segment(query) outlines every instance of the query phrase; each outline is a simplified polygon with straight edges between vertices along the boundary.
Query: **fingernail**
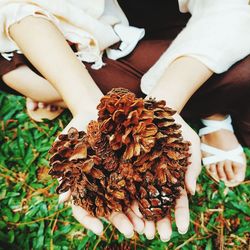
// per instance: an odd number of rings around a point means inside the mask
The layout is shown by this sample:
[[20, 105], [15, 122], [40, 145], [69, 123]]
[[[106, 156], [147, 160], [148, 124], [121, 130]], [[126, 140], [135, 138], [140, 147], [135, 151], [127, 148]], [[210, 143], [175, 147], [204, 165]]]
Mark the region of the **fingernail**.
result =
[[237, 181], [242, 182], [244, 180], [244, 176], [240, 175], [237, 175], [236, 178]]
[[63, 192], [65, 193], [61, 193], [59, 196], [58, 200], [58, 204], [60, 204], [66, 202], [68, 200], [68, 196], [67, 192]]
[[103, 232], [102, 230], [98, 230], [94, 233], [97, 235], [101, 236]]
[[178, 232], [181, 234], [186, 234], [188, 230], [189, 229], [183, 230], [178, 229]]
[[127, 238], [132, 238], [134, 236], [134, 232], [130, 233], [132, 234], [126, 235], [124, 236]]
[[153, 240], [154, 238], [154, 236], [146, 236], [148, 240]]
[[190, 190], [189, 190], [191, 194], [191, 195], [195, 195], [195, 191], [196, 187], [195, 189], [196, 186], [194, 186], [190, 187]]
[[196, 180], [194, 180], [191, 190], [191, 194], [194, 195], [195, 195], [196, 189]]
[[42, 109], [45, 108], [45, 104], [42, 102], [38, 102], [38, 107]]
[[27, 104], [27, 108], [32, 111], [35, 109], [35, 104], [32, 102], [28, 102]]
[[63, 197], [61, 196], [59, 196], [58, 200], [58, 204], [64, 203], [63, 202]]
[[140, 235], [142, 235], [144, 231], [145, 230], [137, 230], [137, 233]]
[[170, 236], [169, 238], [160, 237], [161, 241], [164, 242], [168, 242], [170, 240]]
[[191, 195], [195, 195], [195, 191], [192, 187], [192, 190], [190, 190]]

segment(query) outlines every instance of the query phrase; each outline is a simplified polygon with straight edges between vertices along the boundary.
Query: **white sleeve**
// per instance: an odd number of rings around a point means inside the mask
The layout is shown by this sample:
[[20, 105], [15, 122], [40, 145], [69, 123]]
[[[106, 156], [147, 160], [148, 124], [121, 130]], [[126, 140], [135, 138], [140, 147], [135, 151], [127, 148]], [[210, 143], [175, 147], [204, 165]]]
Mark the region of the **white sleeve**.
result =
[[180, 6], [180, 10], [185, 12], [186, 8], [192, 15], [185, 28], [180, 33], [151, 69], [142, 77], [141, 88], [145, 94], [149, 94], [153, 87], [159, 80], [168, 66], [172, 62], [177, 58], [183, 56], [190, 56], [199, 60], [203, 63], [215, 73], [221, 73], [226, 71], [235, 63], [250, 54], [250, 5], [248, 5], [248, 0], [178, 0], [184, 5]]

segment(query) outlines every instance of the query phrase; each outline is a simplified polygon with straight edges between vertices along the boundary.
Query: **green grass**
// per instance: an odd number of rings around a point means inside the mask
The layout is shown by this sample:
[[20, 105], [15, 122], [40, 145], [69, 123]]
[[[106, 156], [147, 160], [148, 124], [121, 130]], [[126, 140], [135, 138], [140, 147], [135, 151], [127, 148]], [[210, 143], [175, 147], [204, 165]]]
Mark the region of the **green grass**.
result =
[[[57, 196], [55, 189], [57, 182], [48, 175], [49, 166], [47, 152], [55, 138], [70, 119], [70, 115], [66, 112], [58, 119], [52, 122], [36, 123], [30, 120], [26, 114], [24, 106], [25, 102], [23, 98], [0, 93], [0, 228], [0, 249], [102, 249], [109, 244], [118, 243], [127, 240], [110, 225], [105, 222], [105, 233], [101, 238], [86, 230], [71, 216], [71, 209], [69, 204], [57, 204]], [[248, 249], [250, 232], [249, 181], [236, 188], [228, 189], [221, 182], [219, 186], [211, 180], [203, 170], [198, 181], [198, 190], [195, 197], [190, 197], [190, 208], [191, 222], [190, 229], [186, 235], [179, 235], [174, 224], [173, 229], [173, 234], [169, 243], [162, 243], [157, 235], [155, 240], [149, 241], [143, 236], [136, 235], [131, 241], [132, 249], [206, 249]], [[249, 166], [250, 150], [246, 149]], [[249, 179], [250, 171], [248, 170], [246, 179]]]

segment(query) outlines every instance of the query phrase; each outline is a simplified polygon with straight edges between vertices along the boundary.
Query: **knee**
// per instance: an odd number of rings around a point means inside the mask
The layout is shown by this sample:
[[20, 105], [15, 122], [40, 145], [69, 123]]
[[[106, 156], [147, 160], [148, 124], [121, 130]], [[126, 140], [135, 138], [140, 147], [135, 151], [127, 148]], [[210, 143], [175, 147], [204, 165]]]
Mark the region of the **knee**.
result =
[[8, 72], [2, 76], [2, 81], [9, 87], [15, 90], [17, 84], [18, 86], [20, 81], [21, 79], [22, 81], [22, 77], [20, 77], [24, 74], [20, 74], [20, 72], [22, 73], [26, 68], [26, 66], [19, 66], [19, 67]]
[[215, 89], [217, 90], [216, 93], [221, 95], [232, 102], [243, 103], [247, 100], [249, 100], [250, 92], [250, 55], [234, 65], [226, 72], [220, 75], [215, 76], [213, 81], [216, 86]]
[[47, 28], [48, 23], [49, 25], [53, 24], [41, 13], [36, 13], [40, 15], [36, 16], [31, 16], [33, 15], [27, 16], [25, 17], [18, 22], [14, 23], [15, 24], [10, 25], [9, 29], [9, 33], [13, 40], [15, 40], [16, 36], [19, 36], [21, 33], [21, 35], [26, 34], [34, 29], [34, 27], [41, 29], [44, 25]]
[[250, 95], [250, 55], [248, 56], [239, 62], [234, 65], [230, 70], [229, 68], [229, 77], [231, 80], [229, 79], [231, 88], [237, 93], [241, 93], [243, 95], [241, 96]]

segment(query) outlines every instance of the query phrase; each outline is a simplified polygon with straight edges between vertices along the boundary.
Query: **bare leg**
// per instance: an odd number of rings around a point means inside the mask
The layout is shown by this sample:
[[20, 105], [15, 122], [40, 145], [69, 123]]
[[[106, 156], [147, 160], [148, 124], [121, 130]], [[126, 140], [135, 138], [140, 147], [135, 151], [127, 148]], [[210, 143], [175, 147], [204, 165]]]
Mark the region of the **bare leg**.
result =
[[9, 72], [2, 77], [4, 82], [10, 87], [16, 91], [27, 97], [31, 98], [33, 100], [38, 102], [51, 103], [62, 101], [62, 99], [60, 95], [57, 91], [48, 81], [31, 70], [29, 67], [25, 66], [20, 66], [20, 67], [14, 70]]
[[34, 72], [27, 66], [21, 66], [16, 69], [9, 72], [2, 77], [3, 81], [10, 87], [26, 97], [26, 104], [27, 112], [31, 119], [40, 122], [45, 119], [53, 120], [63, 112], [62, 108], [66, 108], [66, 106], [58, 92], [55, 89], [48, 81]]
[[29, 16], [10, 27], [10, 34], [21, 50], [29, 60], [53, 86], [60, 94], [62, 98], [74, 116], [81, 115], [86, 117], [87, 113], [91, 117], [96, 112], [95, 108], [101, 98], [102, 94], [83, 65], [77, 58], [63, 36], [53, 24], [47, 20], [42, 18]]
[[[246, 160], [244, 165], [242, 164], [228, 160], [206, 166], [209, 172], [216, 178], [224, 181], [228, 181], [232, 183], [240, 184], [244, 180], [246, 168]], [[233, 132], [227, 130], [221, 129], [221, 130], [202, 136], [201, 141], [204, 143], [222, 150], [228, 151], [236, 148], [239, 144], [238, 140]], [[213, 120], [218, 120], [216, 121], [224, 120], [227, 116], [220, 114], [215, 114], [204, 119]], [[208, 154], [203, 152], [203, 156], [208, 156]], [[241, 156], [245, 158], [244, 154]]]

